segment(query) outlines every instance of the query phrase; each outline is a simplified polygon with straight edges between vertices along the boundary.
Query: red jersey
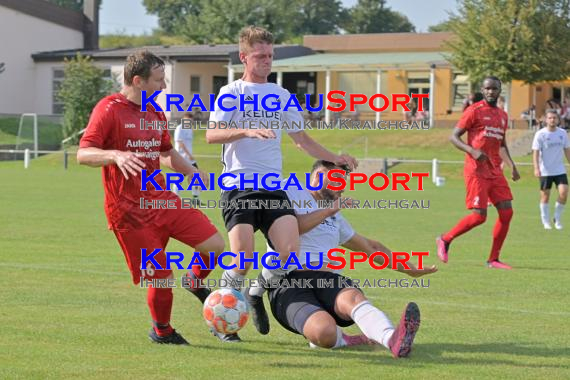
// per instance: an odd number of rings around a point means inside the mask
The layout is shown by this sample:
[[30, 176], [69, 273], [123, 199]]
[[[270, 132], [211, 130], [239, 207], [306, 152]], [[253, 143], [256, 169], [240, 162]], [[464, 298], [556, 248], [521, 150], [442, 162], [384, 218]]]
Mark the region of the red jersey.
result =
[[471, 154], [466, 154], [465, 161], [464, 176], [476, 176], [482, 178], [495, 178], [503, 175], [501, 164], [502, 160], [499, 154], [500, 148], [505, 137], [508, 124], [508, 115], [501, 108], [490, 106], [484, 99], [482, 101], [475, 103], [465, 110], [457, 126], [467, 131], [467, 144], [485, 153], [490, 159], [480, 162], [472, 158]]
[[[140, 111], [140, 106], [130, 101], [123, 95], [119, 93], [104, 97], [95, 107], [92, 113], [86, 130], [80, 142], [80, 148], [93, 147], [108, 150], [130, 151], [139, 153], [139, 157], [146, 165], [148, 175], [160, 167], [160, 152], [170, 151], [172, 147], [168, 130], [151, 129], [141, 130], [141, 118], [144, 122], [159, 121], [166, 121], [164, 113], [155, 111], [150, 105], [145, 113]], [[134, 176], [129, 173], [129, 180], [125, 178], [118, 166], [113, 164], [102, 167], [102, 174], [105, 196], [105, 211], [110, 229], [133, 229], [151, 225], [155, 220], [158, 210], [140, 208], [140, 198], [150, 199], [178, 199], [176, 195], [169, 191], [156, 191], [152, 185], [148, 183], [146, 191], [141, 191], [141, 175]], [[154, 177], [157, 183], [164, 189], [165, 185], [165, 177], [161, 174]]]

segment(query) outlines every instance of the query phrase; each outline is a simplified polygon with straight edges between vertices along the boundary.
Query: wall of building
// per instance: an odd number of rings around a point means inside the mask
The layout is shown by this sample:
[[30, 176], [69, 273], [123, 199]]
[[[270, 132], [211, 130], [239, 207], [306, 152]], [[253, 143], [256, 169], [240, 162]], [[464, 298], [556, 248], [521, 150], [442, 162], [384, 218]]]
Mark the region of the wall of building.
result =
[[37, 99], [33, 91], [37, 88], [36, 81], [44, 79], [38, 77], [34, 62], [31, 57], [32, 53], [43, 51], [83, 48], [83, 32], [68, 28], [0, 6], [0, 36], [2, 36], [2, 57], [0, 61], [5, 62], [5, 70], [0, 76], [0, 88], [4, 91], [0, 92], [0, 113], [8, 113], [17, 114], [26, 112], [37, 113], [52, 113], [42, 106], [44, 99]]

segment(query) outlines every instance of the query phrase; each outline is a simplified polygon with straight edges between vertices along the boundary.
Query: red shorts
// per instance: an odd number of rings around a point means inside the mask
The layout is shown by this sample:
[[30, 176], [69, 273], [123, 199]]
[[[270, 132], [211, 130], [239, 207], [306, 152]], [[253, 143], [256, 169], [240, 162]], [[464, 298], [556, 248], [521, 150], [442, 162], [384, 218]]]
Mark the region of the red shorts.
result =
[[146, 269], [141, 269], [141, 249], [146, 248], [148, 257], [157, 247], [162, 250], [153, 257], [162, 268], [166, 268], [166, 258], [165, 249], [170, 237], [194, 247], [205, 241], [217, 233], [217, 229], [201, 211], [196, 209], [180, 209], [180, 202], [177, 202], [177, 209], [156, 210], [159, 214], [154, 224], [135, 230], [113, 230], [122, 249], [132, 276], [133, 284], [139, 284], [141, 276], [147, 279], [158, 278], [167, 278], [173, 270], [156, 270], [151, 262], [146, 265]]
[[505, 201], [509, 201], [513, 199], [511, 191], [506, 178], [502, 176], [490, 179], [482, 178], [474, 176], [469, 176], [465, 178], [466, 192], [466, 205], [467, 209], [473, 209], [475, 208], [486, 209], [490, 201], [494, 205], [500, 202]]

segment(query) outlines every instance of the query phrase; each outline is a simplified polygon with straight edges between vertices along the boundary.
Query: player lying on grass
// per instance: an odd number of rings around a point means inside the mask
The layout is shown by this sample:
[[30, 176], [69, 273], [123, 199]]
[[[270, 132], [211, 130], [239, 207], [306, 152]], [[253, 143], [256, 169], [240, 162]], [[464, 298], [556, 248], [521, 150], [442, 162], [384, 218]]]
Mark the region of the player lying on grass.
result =
[[[420, 312], [418, 306], [412, 302], [408, 303], [396, 329], [385, 314], [370, 303], [362, 291], [353, 286], [352, 280], [328, 268], [319, 270], [297, 269], [284, 276], [290, 283], [294, 280], [311, 280], [311, 284], [318, 284], [318, 279], [333, 280], [333, 286], [324, 288], [277, 287], [269, 290], [269, 298], [273, 315], [281, 325], [290, 331], [304, 336], [317, 347], [334, 348], [351, 344], [355, 339], [347, 339], [340, 327], [346, 327], [356, 323], [367, 338], [390, 349], [394, 357], [405, 357], [409, 355], [415, 335], [420, 325]], [[328, 251], [341, 245], [353, 251], [365, 252], [368, 256], [378, 251], [390, 254], [390, 250], [379, 242], [365, 237], [355, 232], [339, 211], [339, 201], [342, 191], [333, 191], [326, 188], [328, 184], [327, 174], [330, 169], [340, 169], [333, 163], [320, 160], [313, 165], [311, 173], [312, 184], [317, 185], [319, 172], [323, 174], [324, 186], [319, 191], [301, 190], [291, 187], [287, 191], [289, 199], [296, 204], [301, 205], [311, 201], [311, 208], [295, 208], [300, 234], [300, 252], [311, 252], [310, 260], [316, 264], [319, 260], [319, 253]], [[417, 277], [436, 272], [437, 268], [433, 266], [419, 270], [409, 262], [410, 269], [406, 271], [400, 263], [397, 270], [413, 277]], [[319, 209], [315, 203], [320, 200], [334, 200], [337, 208]], [[299, 255], [301, 263], [306, 268], [306, 255]], [[376, 256], [379, 265], [383, 264], [383, 259]], [[325, 254], [322, 261], [328, 261]], [[361, 344], [362, 339], [356, 339]]]

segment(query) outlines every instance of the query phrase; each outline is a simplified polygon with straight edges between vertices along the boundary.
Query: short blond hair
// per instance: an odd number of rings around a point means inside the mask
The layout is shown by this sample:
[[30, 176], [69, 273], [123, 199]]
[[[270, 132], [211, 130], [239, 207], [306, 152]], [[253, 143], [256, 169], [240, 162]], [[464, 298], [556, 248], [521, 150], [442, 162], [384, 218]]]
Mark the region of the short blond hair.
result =
[[261, 43], [274, 44], [274, 38], [272, 33], [261, 27], [250, 25], [242, 29], [239, 34], [239, 53], [245, 53], [256, 43]]

